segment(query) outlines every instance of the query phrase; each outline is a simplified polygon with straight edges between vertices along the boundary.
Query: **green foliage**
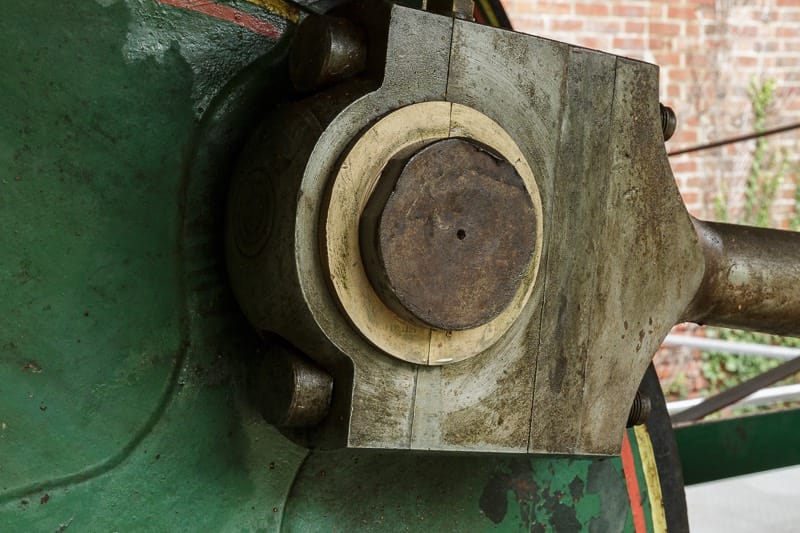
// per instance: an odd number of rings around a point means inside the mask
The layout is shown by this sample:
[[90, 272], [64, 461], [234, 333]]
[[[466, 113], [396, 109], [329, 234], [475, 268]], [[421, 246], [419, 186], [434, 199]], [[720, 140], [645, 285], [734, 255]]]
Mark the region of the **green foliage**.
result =
[[[771, 150], [767, 137], [762, 137], [757, 140], [752, 162], [750, 167], [744, 195], [744, 207], [740, 222], [751, 225], [764, 227], [770, 225], [770, 211], [779, 187], [789, 167], [789, 160], [784, 150]], [[768, 112], [774, 101], [774, 80], [770, 80], [760, 83], [753, 79], [750, 84], [749, 93], [754, 119], [754, 129], [758, 132], [764, 131]]]
[[[727, 353], [713, 352], [704, 352], [702, 356], [702, 371], [709, 383], [709, 392], [713, 393], [723, 390], [755, 376], [779, 365], [780, 361], [764, 357], [750, 356], [738, 356]], [[780, 345], [800, 348], [800, 339], [784, 337], [748, 331], [719, 328], [706, 328], [707, 336], [724, 340], [757, 344]]]
[[800, 168], [796, 168], [795, 191], [794, 204], [795, 202], [795, 209], [794, 214], [790, 220], [790, 228], [796, 231], [800, 231]]
[[690, 388], [685, 373], [680, 370], [664, 390], [664, 394], [668, 401], [687, 398], [689, 396]]
[[727, 184], [723, 183], [721, 187], [722, 191], [714, 197], [714, 206], [715, 220], [719, 222], [728, 222], [728, 207], [725, 199], [728, 198], [729, 191], [728, 190]]

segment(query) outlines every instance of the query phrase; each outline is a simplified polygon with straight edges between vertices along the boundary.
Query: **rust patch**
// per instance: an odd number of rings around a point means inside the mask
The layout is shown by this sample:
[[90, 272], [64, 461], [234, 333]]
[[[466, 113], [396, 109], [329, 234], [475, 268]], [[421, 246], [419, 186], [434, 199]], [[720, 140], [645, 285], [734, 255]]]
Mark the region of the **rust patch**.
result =
[[505, 310], [517, 293], [522, 277], [534, 256], [536, 237], [536, 221], [533, 203], [523, 181], [511, 164], [472, 142], [460, 139], [451, 139], [435, 143], [413, 156], [403, 169], [380, 217], [377, 233], [379, 255], [390, 294], [381, 294], [390, 306], [397, 307], [391, 300], [396, 300], [406, 311], [425, 324], [443, 330], [464, 330], [485, 324]]

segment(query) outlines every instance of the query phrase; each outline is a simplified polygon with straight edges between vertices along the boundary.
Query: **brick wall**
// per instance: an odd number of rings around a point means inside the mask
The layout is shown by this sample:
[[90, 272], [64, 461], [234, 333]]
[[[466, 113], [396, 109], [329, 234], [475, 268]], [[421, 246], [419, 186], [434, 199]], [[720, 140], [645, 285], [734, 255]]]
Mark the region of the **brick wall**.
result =
[[[502, 0], [516, 30], [649, 61], [661, 66], [661, 101], [674, 108], [678, 117], [678, 129], [667, 149], [675, 149], [753, 131], [753, 119], [748, 88], [752, 80], [762, 83], [772, 79], [775, 85], [774, 104], [769, 108], [766, 126], [772, 127], [800, 121], [800, 0], [635, 0], [606, 2], [575, 0]], [[670, 158], [679, 188], [691, 213], [702, 218], [715, 219], [714, 200], [724, 196], [734, 220], [741, 211], [755, 143], [751, 142]], [[779, 153], [785, 149], [789, 164], [772, 208], [772, 226], [785, 228], [794, 210], [795, 189], [800, 163], [800, 129], [769, 139], [769, 151]]]

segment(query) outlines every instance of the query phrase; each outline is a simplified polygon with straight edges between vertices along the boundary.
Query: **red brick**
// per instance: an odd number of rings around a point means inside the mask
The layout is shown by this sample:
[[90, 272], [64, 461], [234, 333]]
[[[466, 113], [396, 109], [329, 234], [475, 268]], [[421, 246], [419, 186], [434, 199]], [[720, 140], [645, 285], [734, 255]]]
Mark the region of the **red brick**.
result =
[[654, 59], [656, 64], [663, 67], [680, 67], [683, 54], [680, 54], [672, 52], [660, 52], [654, 54]]
[[645, 44], [645, 40], [641, 38], [630, 37], [614, 37], [612, 43], [613, 48], [624, 50], [633, 51], [644, 51], [646, 48]]
[[693, 7], [672, 5], [668, 5], [668, 18], [671, 19], [688, 21], [697, 18], [697, 9]]
[[793, 26], [779, 26], [775, 28], [777, 38], [793, 38], [795, 39], [800, 38], [800, 28]]
[[587, 31], [601, 33], [610, 33], [614, 34], [621, 33], [622, 27], [621, 21], [613, 19], [597, 19], [588, 21], [585, 27]]
[[695, 128], [699, 126], [699, 120], [698, 115], [694, 114], [689, 115], [681, 116], [680, 123], [682, 127]]
[[645, 30], [645, 23], [643, 22], [626, 21], [624, 25], [624, 29], [625, 33], [642, 34]]
[[550, 29], [554, 31], [565, 31], [574, 32], [581, 31], [584, 27], [584, 23], [582, 20], [568, 19], [553, 19], [550, 25]]
[[687, 160], [671, 163], [672, 170], [676, 173], [680, 172], [682, 173], [693, 172], [697, 172], [697, 161], [689, 159]]
[[758, 66], [759, 62], [758, 58], [750, 56], [739, 56], [735, 58], [735, 62], [736, 66], [741, 67], [750, 68]]
[[726, 25], [718, 23], [713, 23], [704, 25], [704, 35], [724, 35], [727, 30], [728, 29]]
[[587, 36], [581, 36], [578, 41], [578, 44], [585, 47], [600, 50], [607, 50], [611, 48], [611, 36], [603, 36], [599, 37]]
[[707, 55], [703, 55], [703, 51], [698, 51], [698, 53], [689, 53], [685, 55], [686, 65], [690, 67], [703, 68], [707, 67], [709, 62], [709, 58]]
[[534, 13], [566, 15], [571, 13], [571, 5], [567, 3], [543, 2], [535, 2]]
[[677, 82], [692, 81], [693, 77], [689, 69], [683, 68], [667, 68], [669, 77], [671, 82]]
[[[682, 186], [687, 189], [705, 189], [707, 184], [705, 179], [697, 175], [691, 175], [682, 179]], [[697, 166], [697, 161], [691, 155], [686, 156]], [[672, 166], [674, 167], [674, 163]]]
[[698, 136], [696, 131], [685, 128], [679, 126], [674, 136], [670, 141], [670, 145], [671, 149], [684, 148], [697, 144], [698, 140]]
[[687, 22], [684, 30], [684, 34], [688, 37], [695, 37], [699, 36], [702, 32], [702, 26], [699, 24], [691, 22]]
[[609, 9], [607, 5], [594, 2], [588, 3], [578, 3], [574, 4], [575, 14], [581, 16], [605, 16], [609, 15]]
[[753, 48], [755, 52], [762, 54], [766, 52], [775, 52], [779, 50], [779, 42], [776, 40], [769, 40], [767, 41], [757, 40], [754, 44]]
[[758, 34], [758, 26], [750, 24], [735, 24], [730, 27], [731, 33], [736, 36], [752, 37], [756, 37]]
[[697, 208], [702, 204], [702, 195], [700, 191], [681, 191], [681, 195], [684, 202], [687, 206], [687, 209], [689, 206]]
[[666, 93], [667, 97], [672, 98], [677, 100], [681, 98], [681, 92], [680, 87], [676, 84], [667, 84]]
[[800, 7], [800, 0], [776, 0], [776, 5], [779, 7]]
[[623, 17], [643, 17], [647, 14], [644, 6], [639, 4], [631, 4], [627, 3], [623, 4], [614, 3], [612, 9], [613, 15]]
[[670, 37], [665, 36], [651, 35], [648, 41], [648, 47], [651, 51], [656, 52], [660, 51], [661, 52], [672, 51], [673, 47], [673, 43], [674, 39]]
[[667, 13], [666, 6], [655, 2], [651, 2], [648, 6], [646, 15], [650, 20], [656, 19], [660, 19], [665, 18]]
[[681, 25], [677, 23], [670, 23], [650, 22], [650, 28], [651, 35], [656, 35], [668, 37], [675, 37], [680, 35], [681, 31]]

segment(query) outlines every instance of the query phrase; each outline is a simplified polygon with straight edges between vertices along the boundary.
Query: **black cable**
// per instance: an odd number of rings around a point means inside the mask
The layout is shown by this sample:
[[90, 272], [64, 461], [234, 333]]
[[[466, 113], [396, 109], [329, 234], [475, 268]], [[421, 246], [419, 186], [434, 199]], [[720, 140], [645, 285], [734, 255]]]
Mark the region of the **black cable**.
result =
[[674, 150], [669, 152], [667, 156], [673, 156], [709, 149], [749, 140], [793, 130], [800, 128], [800, 122], [772, 129], [740, 136], [683, 149]]

